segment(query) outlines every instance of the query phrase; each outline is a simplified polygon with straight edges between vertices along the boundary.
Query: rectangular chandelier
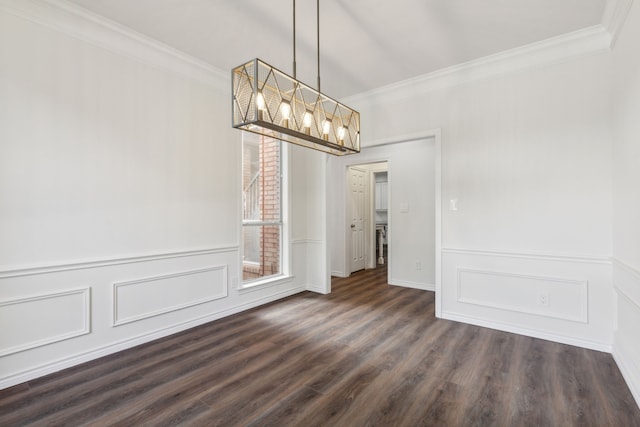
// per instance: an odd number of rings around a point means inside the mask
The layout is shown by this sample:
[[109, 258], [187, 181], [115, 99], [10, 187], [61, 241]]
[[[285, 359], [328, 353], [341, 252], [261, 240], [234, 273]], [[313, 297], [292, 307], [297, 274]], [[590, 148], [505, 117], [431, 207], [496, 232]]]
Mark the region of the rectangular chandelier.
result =
[[233, 127], [336, 155], [342, 155], [360, 152], [360, 117], [359, 113], [256, 58], [232, 70], [232, 122]]

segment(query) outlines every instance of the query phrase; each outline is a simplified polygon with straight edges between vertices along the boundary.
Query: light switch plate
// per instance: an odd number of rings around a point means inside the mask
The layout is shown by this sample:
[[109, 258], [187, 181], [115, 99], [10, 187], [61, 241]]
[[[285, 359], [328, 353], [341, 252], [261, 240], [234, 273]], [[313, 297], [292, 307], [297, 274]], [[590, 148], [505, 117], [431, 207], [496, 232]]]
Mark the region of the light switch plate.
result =
[[401, 202], [399, 205], [399, 209], [400, 213], [408, 213], [409, 211], [409, 203], [407, 202]]

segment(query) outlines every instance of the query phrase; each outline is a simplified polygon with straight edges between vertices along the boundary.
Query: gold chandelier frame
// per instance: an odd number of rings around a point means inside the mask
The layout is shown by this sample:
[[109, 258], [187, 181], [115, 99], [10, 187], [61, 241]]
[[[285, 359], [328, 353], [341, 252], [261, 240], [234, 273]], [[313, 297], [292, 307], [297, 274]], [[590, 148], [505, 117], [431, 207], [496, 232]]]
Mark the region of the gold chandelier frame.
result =
[[233, 127], [238, 128], [337, 155], [360, 152], [360, 118], [358, 112], [331, 98], [262, 61], [257, 58], [233, 69], [232, 73], [233, 107]]
[[232, 69], [232, 127], [240, 129], [303, 146], [335, 155], [342, 155], [360, 152], [360, 114], [356, 111], [320, 92], [319, 0], [317, 0], [317, 24], [318, 86], [317, 90], [301, 82], [296, 79], [295, 40], [295, 0], [293, 1], [293, 77], [256, 58]]

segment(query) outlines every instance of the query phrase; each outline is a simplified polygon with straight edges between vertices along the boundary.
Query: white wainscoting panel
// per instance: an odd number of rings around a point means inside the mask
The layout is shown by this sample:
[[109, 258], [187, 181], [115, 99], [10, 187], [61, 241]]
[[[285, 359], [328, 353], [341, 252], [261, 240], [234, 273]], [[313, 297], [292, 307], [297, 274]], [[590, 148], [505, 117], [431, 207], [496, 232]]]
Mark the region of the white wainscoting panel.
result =
[[584, 280], [569, 280], [560, 278], [506, 273], [494, 271], [475, 270], [458, 268], [457, 288], [458, 292], [457, 298], [459, 302], [507, 310], [557, 318], [567, 320], [588, 323], [588, 283]]
[[213, 267], [151, 277], [113, 284], [113, 326], [121, 325], [222, 298], [227, 297], [228, 293], [227, 276], [227, 265]]
[[12, 299], [0, 302], [0, 357], [57, 342], [90, 333], [90, 288], [84, 288], [80, 289], [64, 290], [48, 293]]
[[617, 291], [617, 329], [615, 333], [613, 355], [638, 405], [640, 406], [640, 333], [637, 328], [640, 323], [640, 271], [614, 258], [613, 269], [614, 283]]
[[442, 257], [442, 318], [459, 321], [601, 351], [611, 352], [612, 348], [616, 314], [616, 298], [611, 278], [612, 270], [610, 257], [584, 256], [565, 254], [534, 253], [445, 248]]
[[[8, 387], [97, 358], [258, 306], [305, 290], [305, 256], [298, 272], [302, 277], [288, 277], [271, 286], [244, 293], [228, 285], [237, 280], [240, 272], [238, 247], [222, 247], [178, 252], [161, 253], [111, 259], [98, 259], [85, 262], [71, 260], [62, 264], [0, 270], [0, 352], [0, 389]], [[79, 289], [64, 288], [67, 283], [87, 284], [87, 288]]]

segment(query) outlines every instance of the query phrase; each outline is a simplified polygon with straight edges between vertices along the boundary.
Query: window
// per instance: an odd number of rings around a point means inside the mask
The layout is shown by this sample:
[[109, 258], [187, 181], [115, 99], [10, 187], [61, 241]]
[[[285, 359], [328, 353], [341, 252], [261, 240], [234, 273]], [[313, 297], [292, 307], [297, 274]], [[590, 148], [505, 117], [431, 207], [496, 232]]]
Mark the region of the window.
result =
[[283, 239], [282, 154], [281, 141], [252, 133], [243, 132], [242, 152], [243, 172], [242, 180], [243, 202], [242, 240], [243, 246], [242, 272], [244, 285], [251, 285], [253, 281], [283, 274]]

